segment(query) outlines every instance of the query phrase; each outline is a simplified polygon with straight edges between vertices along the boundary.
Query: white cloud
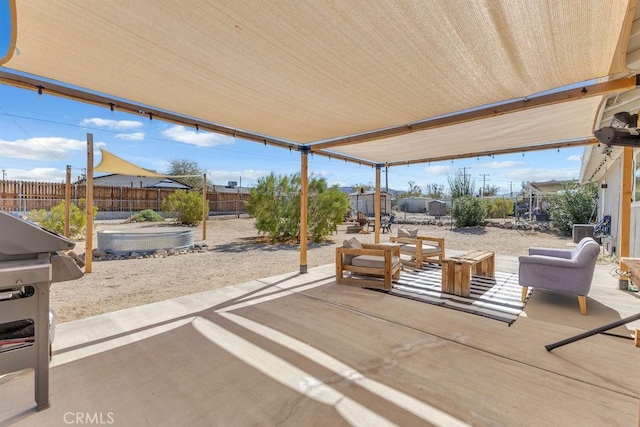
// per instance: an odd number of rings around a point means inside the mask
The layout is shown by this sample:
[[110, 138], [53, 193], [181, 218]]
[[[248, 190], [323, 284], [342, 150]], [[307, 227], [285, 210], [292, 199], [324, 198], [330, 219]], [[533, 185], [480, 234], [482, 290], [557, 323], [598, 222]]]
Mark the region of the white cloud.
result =
[[143, 123], [139, 121], [123, 120], [115, 120], [96, 118], [90, 118], [86, 119], [82, 119], [81, 126], [92, 126], [110, 129], [113, 130], [128, 130], [137, 129], [143, 126]]
[[126, 140], [134, 141], [143, 140], [145, 136], [145, 132], [135, 132], [133, 133], [119, 134], [115, 135], [115, 138]]
[[432, 175], [445, 175], [452, 170], [452, 166], [430, 166], [425, 169], [425, 173]]
[[242, 185], [245, 186], [251, 182], [252, 183], [263, 177], [268, 175], [272, 172], [261, 170], [253, 170], [248, 170], [237, 171], [219, 170], [207, 170], [207, 180], [213, 180], [217, 185], [225, 184], [229, 181], [238, 181], [242, 180]]
[[528, 168], [526, 169], [522, 169], [506, 172], [504, 176], [508, 179], [511, 179], [519, 181], [534, 181], [536, 182], [541, 181], [558, 180], [577, 179], [579, 175], [579, 168], [571, 169], [542, 169]]
[[478, 164], [477, 168], [498, 169], [510, 168], [518, 166], [524, 164], [524, 162], [514, 161], [495, 161], [491, 162]]
[[187, 128], [181, 125], [174, 125], [162, 131], [162, 135], [178, 142], [203, 147], [210, 147], [219, 145], [234, 144], [234, 138], [217, 134], [201, 131], [198, 132]]
[[[38, 138], [20, 139], [13, 141], [0, 140], [0, 157], [5, 157], [35, 160], [56, 160], [68, 159], [72, 157], [72, 151], [85, 151], [88, 143], [85, 141], [59, 137], [36, 137]], [[104, 143], [100, 142], [93, 145], [97, 147], [104, 146]]]
[[[64, 169], [48, 168], [35, 168], [30, 170], [16, 169], [6, 169], [5, 171], [7, 180], [37, 181], [40, 182], [64, 182], [66, 178], [66, 172]], [[76, 179], [73, 176], [72, 179]]]
[[568, 157], [567, 160], [571, 161], [575, 161], [580, 162], [582, 161], [582, 156], [580, 155], [572, 155]]

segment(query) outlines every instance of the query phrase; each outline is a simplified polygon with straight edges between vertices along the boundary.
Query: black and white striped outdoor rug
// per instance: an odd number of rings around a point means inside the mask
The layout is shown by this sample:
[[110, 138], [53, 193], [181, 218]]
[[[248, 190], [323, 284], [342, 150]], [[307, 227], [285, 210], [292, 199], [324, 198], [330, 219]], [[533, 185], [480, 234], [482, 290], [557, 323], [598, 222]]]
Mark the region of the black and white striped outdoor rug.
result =
[[[518, 273], [495, 272], [495, 278], [491, 278], [476, 276], [472, 277], [470, 289], [470, 297], [463, 297], [441, 292], [441, 282], [442, 272], [440, 266], [434, 265], [425, 265], [422, 270], [406, 270], [402, 271], [400, 280], [394, 284], [391, 291], [381, 291], [397, 296], [449, 308], [506, 322], [510, 325], [516, 320], [526, 304], [520, 301], [522, 289], [518, 284]], [[531, 287], [527, 299], [531, 294]]]

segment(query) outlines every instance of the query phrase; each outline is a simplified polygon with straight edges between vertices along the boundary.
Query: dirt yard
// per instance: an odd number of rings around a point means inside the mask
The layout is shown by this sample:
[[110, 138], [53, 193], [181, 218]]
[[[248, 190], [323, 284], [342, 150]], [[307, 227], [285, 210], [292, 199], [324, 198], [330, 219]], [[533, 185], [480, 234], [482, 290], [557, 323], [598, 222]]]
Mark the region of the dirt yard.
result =
[[[253, 219], [235, 217], [210, 219], [207, 223], [207, 239], [203, 242], [201, 228], [196, 231], [196, 243], [207, 243], [204, 251], [160, 258], [133, 259], [93, 262], [93, 272], [78, 280], [53, 284], [51, 288], [51, 307], [55, 309], [60, 323], [108, 312], [217, 288], [275, 275], [299, 270], [299, 247], [295, 245], [274, 245], [266, 242], [255, 230]], [[508, 255], [526, 254], [529, 247], [538, 246], [565, 248], [572, 239], [558, 236], [555, 232], [526, 231], [493, 227], [462, 229], [454, 229], [429, 225], [418, 225], [421, 234], [445, 238], [446, 249], [463, 250], [478, 249], [489, 250]], [[334, 262], [336, 244], [342, 244], [343, 240], [355, 235], [345, 233], [348, 226], [342, 225], [324, 244], [310, 244], [308, 252], [308, 268]], [[108, 230], [155, 226], [152, 224], [124, 224], [120, 221], [106, 221], [98, 223], [97, 230]], [[373, 233], [356, 235], [362, 241], [373, 242], [374, 237]], [[84, 242], [78, 242], [75, 249], [78, 254], [84, 253]], [[388, 241], [389, 234], [381, 234], [381, 242]], [[393, 233], [400, 226], [393, 225]]]

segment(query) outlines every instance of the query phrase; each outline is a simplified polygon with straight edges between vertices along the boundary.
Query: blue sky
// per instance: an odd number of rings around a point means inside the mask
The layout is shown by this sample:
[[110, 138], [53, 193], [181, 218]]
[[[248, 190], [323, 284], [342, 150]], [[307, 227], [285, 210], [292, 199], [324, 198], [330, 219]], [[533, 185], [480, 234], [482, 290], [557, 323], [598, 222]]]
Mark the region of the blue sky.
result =
[[[101, 147], [144, 168], [166, 173], [171, 159], [186, 159], [194, 161], [207, 170], [208, 176], [217, 184], [225, 184], [229, 181], [242, 181], [243, 186], [254, 185], [259, 178], [273, 172], [280, 174], [298, 173], [300, 166], [299, 153], [192, 129], [128, 114], [70, 100], [0, 84], [0, 169], [4, 169], [6, 179], [59, 182], [64, 180], [66, 164], [71, 164], [74, 178], [82, 174], [86, 164], [86, 133], [93, 133], [96, 147]], [[539, 181], [578, 178], [582, 148], [556, 150], [458, 160], [390, 168], [388, 176], [390, 189], [407, 190], [409, 180], [420, 186], [435, 183], [447, 185], [447, 176], [464, 170], [476, 180], [476, 189], [481, 186], [484, 174], [487, 185], [499, 186], [502, 192], [519, 190], [522, 181]], [[310, 156], [309, 171], [324, 176], [330, 184], [346, 185], [374, 183], [375, 169], [319, 156]], [[100, 161], [97, 149], [94, 165]], [[384, 187], [384, 172], [381, 181]]]
[[[142, 167], [162, 173], [167, 171], [171, 159], [185, 159], [194, 161], [207, 171], [208, 177], [216, 184], [225, 184], [229, 181], [241, 181], [243, 186], [253, 186], [258, 179], [272, 172], [279, 174], [293, 174], [300, 170], [300, 154], [277, 148], [187, 128], [103, 108], [66, 99], [0, 84], [0, 168], [5, 179], [60, 182], [64, 181], [66, 165], [71, 165], [74, 180], [86, 169], [86, 133], [93, 133], [95, 145]], [[476, 189], [481, 186], [484, 178], [487, 185], [499, 186], [501, 194], [519, 190], [523, 181], [560, 180], [578, 178], [583, 148], [566, 149], [458, 160], [389, 168], [388, 176], [389, 188], [406, 190], [410, 181], [423, 188], [428, 184], [442, 184], [448, 189], [446, 178], [464, 170], [476, 181]], [[319, 156], [311, 156], [309, 160], [309, 172], [324, 176], [329, 183], [343, 186], [374, 183], [375, 169]], [[0, 57], [4, 56], [8, 44], [7, 17], [7, 2], [0, 0]], [[99, 162], [99, 150], [96, 151], [95, 165]], [[384, 188], [386, 178], [382, 173], [382, 184]]]
[[[229, 181], [242, 181], [243, 186], [254, 185], [259, 178], [273, 172], [280, 174], [292, 174], [300, 171], [300, 153], [191, 129], [78, 102], [0, 84], [0, 169], [4, 169], [6, 179], [60, 182], [64, 180], [66, 165], [71, 165], [74, 179], [83, 173], [86, 166], [86, 133], [92, 133], [96, 147], [101, 147], [137, 165], [160, 172], [167, 172], [170, 159], [188, 159], [198, 163], [216, 184], [225, 184]], [[447, 185], [447, 177], [464, 170], [474, 178], [478, 189], [482, 184], [483, 174], [487, 184], [500, 187], [500, 192], [518, 191], [523, 181], [540, 181], [577, 178], [580, 171], [580, 159], [582, 148], [556, 150], [458, 160], [389, 168], [389, 187], [398, 190], [407, 189], [409, 180], [422, 187], [435, 183]], [[324, 176], [330, 184], [347, 185], [374, 183], [375, 169], [319, 156], [310, 156], [309, 171]], [[94, 165], [100, 161], [98, 149]], [[381, 181], [384, 187], [384, 172]]]

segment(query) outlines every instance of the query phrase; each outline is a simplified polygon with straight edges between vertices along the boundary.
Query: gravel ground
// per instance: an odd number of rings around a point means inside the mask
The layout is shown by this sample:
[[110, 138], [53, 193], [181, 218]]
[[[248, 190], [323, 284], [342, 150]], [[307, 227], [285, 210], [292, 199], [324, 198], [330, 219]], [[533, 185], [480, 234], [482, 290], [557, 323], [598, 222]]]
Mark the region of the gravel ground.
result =
[[[196, 230], [196, 243], [206, 243], [205, 251], [159, 258], [131, 259], [93, 262], [93, 272], [75, 281], [55, 283], [51, 286], [51, 307], [55, 309], [60, 323], [122, 309], [280, 274], [300, 270], [299, 246], [292, 244], [269, 244], [255, 229], [253, 219], [230, 217], [207, 220], [207, 239], [203, 242], [201, 229]], [[490, 227], [453, 229], [448, 226], [418, 225], [421, 234], [445, 238], [446, 248], [457, 250], [484, 249], [507, 255], [526, 254], [529, 247], [536, 246], [566, 248], [571, 239], [559, 236], [554, 231], [530, 231]], [[347, 224], [338, 227], [337, 233], [330, 236], [326, 243], [309, 245], [307, 264], [309, 268], [334, 262], [336, 244], [354, 235], [346, 233]], [[158, 224], [125, 224], [121, 221], [104, 221], [98, 223], [95, 231], [158, 226]], [[357, 234], [363, 242], [374, 242], [374, 234]], [[78, 242], [74, 251], [79, 254], [84, 253], [84, 242]], [[381, 242], [388, 241], [389, 234], [381, 234]], [[396, 228], [404, 225], [393, 225], [394, 234]], [[94, 248], [97, 241], [94, 236]]]

